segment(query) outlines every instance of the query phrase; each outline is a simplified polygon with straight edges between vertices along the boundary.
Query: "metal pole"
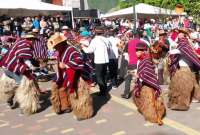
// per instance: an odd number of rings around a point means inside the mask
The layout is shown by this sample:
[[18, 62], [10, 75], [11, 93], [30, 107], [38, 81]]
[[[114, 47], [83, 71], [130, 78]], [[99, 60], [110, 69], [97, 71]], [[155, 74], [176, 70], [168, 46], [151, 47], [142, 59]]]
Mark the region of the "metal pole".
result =
[[135, 6], [136, 4], [136, 0], [133, 0], [133, 21], [134, 27], [133, 31], [135, 32], [137, 28], [136, 27], [136, 23], [137, 19], [136, 15], [137, 17], [136, 12]]

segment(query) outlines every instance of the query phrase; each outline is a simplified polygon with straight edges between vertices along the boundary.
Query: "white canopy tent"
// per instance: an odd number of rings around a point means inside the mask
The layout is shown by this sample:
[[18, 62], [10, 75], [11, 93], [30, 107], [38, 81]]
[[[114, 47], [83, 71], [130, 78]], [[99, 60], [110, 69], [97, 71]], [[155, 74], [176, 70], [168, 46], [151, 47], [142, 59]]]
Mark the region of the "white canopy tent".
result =
[[[149, 15], [153, 16], [157, 15], [155, 16], [168, 15], [175, 16], [179, 15], [175, 12], [175, 10], [166, 9], [162, 8], [149, 5], [148, 4], [140, 3], [135, 6], [135, 10], [137, 15], [144, 15], [142, 16]], [[100, 17], [102, 18], [108, 18], [125, 17], [131, 17], [133, 13], [133, 7], [129, 7], [129, 8], [122, 9], [114, 12], [105, 14]], [[186, 13], [182, 13], [184, 14], [180, 14], [182, 15], [186, 15]]]
[[32, 15], [40, 13], [44, 14], [48, 14], [57, 12], [66, 11], [72, 11], [72, 7], [68, 7], [60, 6], [52, 4], [50, 4], [34, 0], [0, 0], [0, 14], [5, 14], [17, 16], [20, 15]]

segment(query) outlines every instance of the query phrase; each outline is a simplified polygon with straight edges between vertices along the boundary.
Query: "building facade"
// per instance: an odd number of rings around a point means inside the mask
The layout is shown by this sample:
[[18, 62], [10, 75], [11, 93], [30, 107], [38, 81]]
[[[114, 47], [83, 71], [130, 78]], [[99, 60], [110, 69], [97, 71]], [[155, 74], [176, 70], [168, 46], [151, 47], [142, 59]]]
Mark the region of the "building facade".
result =
[[63, 5], [68, 7], [79, 8], [80, 8], [80, 0], [63, 0]]
[[51, 4], [61, 5], [74, 8], [78, 8], [84, 10], [84, 9], [88, 9], [88, 7], [87, 0], [41, 0], [42, 2], [53, 3]]

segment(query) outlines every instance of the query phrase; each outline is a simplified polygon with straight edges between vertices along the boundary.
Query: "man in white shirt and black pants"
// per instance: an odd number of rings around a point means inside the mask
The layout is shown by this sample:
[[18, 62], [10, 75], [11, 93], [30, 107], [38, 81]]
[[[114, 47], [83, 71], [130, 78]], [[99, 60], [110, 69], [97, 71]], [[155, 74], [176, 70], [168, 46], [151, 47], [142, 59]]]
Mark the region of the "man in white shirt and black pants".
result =
[[109, 37], [107, 38], [109, 42], [109, 50], [108, 48], [109, 53], [108, 51], [109, 57], [109, 62], [108, 66], [109, 68], [110, 76], [112, 83], [112, 88], [115, 89], [117, 88], [117, 83], [118, 67], [118, 61], [119, 51], [117, 45], [120, 44], [120, 39], [119, 39], [115, 37], [114, 36], [114, 32], [112, 31], [109, 32]]
[[101, 35], [105, 32], [104, 31], [103, 29], [95, 29], [96, 35], [92, 40], [89, 46], [88, 47], [82, 46], [83, 51], [86, 53], [94, 53], [94, 55], [95, 71], [97, 82], [98, 86], [99, 84], [100, 92], [98, 94], [99, 96], [103, 96], [107, 94], [107, 87], [106, 78], [107, 64], [109, 63], [108, 48], [108, 40], [104, 37]]

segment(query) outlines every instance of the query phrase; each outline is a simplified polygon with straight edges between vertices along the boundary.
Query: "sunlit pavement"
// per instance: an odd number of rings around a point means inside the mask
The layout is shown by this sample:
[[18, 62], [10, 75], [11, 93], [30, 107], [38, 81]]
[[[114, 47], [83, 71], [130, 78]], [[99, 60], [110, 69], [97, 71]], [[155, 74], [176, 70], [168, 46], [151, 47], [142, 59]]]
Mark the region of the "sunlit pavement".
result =
[[[39, 113], [29, 116], [20, 115], [19, 109], [12, 110], [8, 108], [6, 104], [0, 102], [0, 130], [2, 134], [9, 135], [46, 135], [44, 134], [53, 135], [65, 134], [74, 135], [200, 135], [200, 103], [195, 103], [191, 104], [190, 110], [185, 112], [167, 110], [167, 114], [164, 120], [164, 125], [160, 126], [145, 121], [142, 115], [139, 114], [135, 106], [132, 102], [131, 98], [128, 100], [120, 98], [120, 94], [122, 93], [124, 83], [117, 88], [110, 91], [110, 97], [99, 97], [94, 94], [92, 94], [94, 102], [96, 113], [94, 117], [88, 120], [80, 121], [75, 120], [72, 113], [67, 114], [57, 115], [53, 112], [48, 100], [46, 100], [46, 109]], [[50, 90], [50, 82], [40, 84], [42, 90], [46, 91]], [[163, 95], [166, 99], [167, 95], [167, 86], [162, 86], [164, 93]], [[94, 93], [98, 88], [96, 87], [91, 89]], [[47, 93], [46, 98], [50, 97]]]

